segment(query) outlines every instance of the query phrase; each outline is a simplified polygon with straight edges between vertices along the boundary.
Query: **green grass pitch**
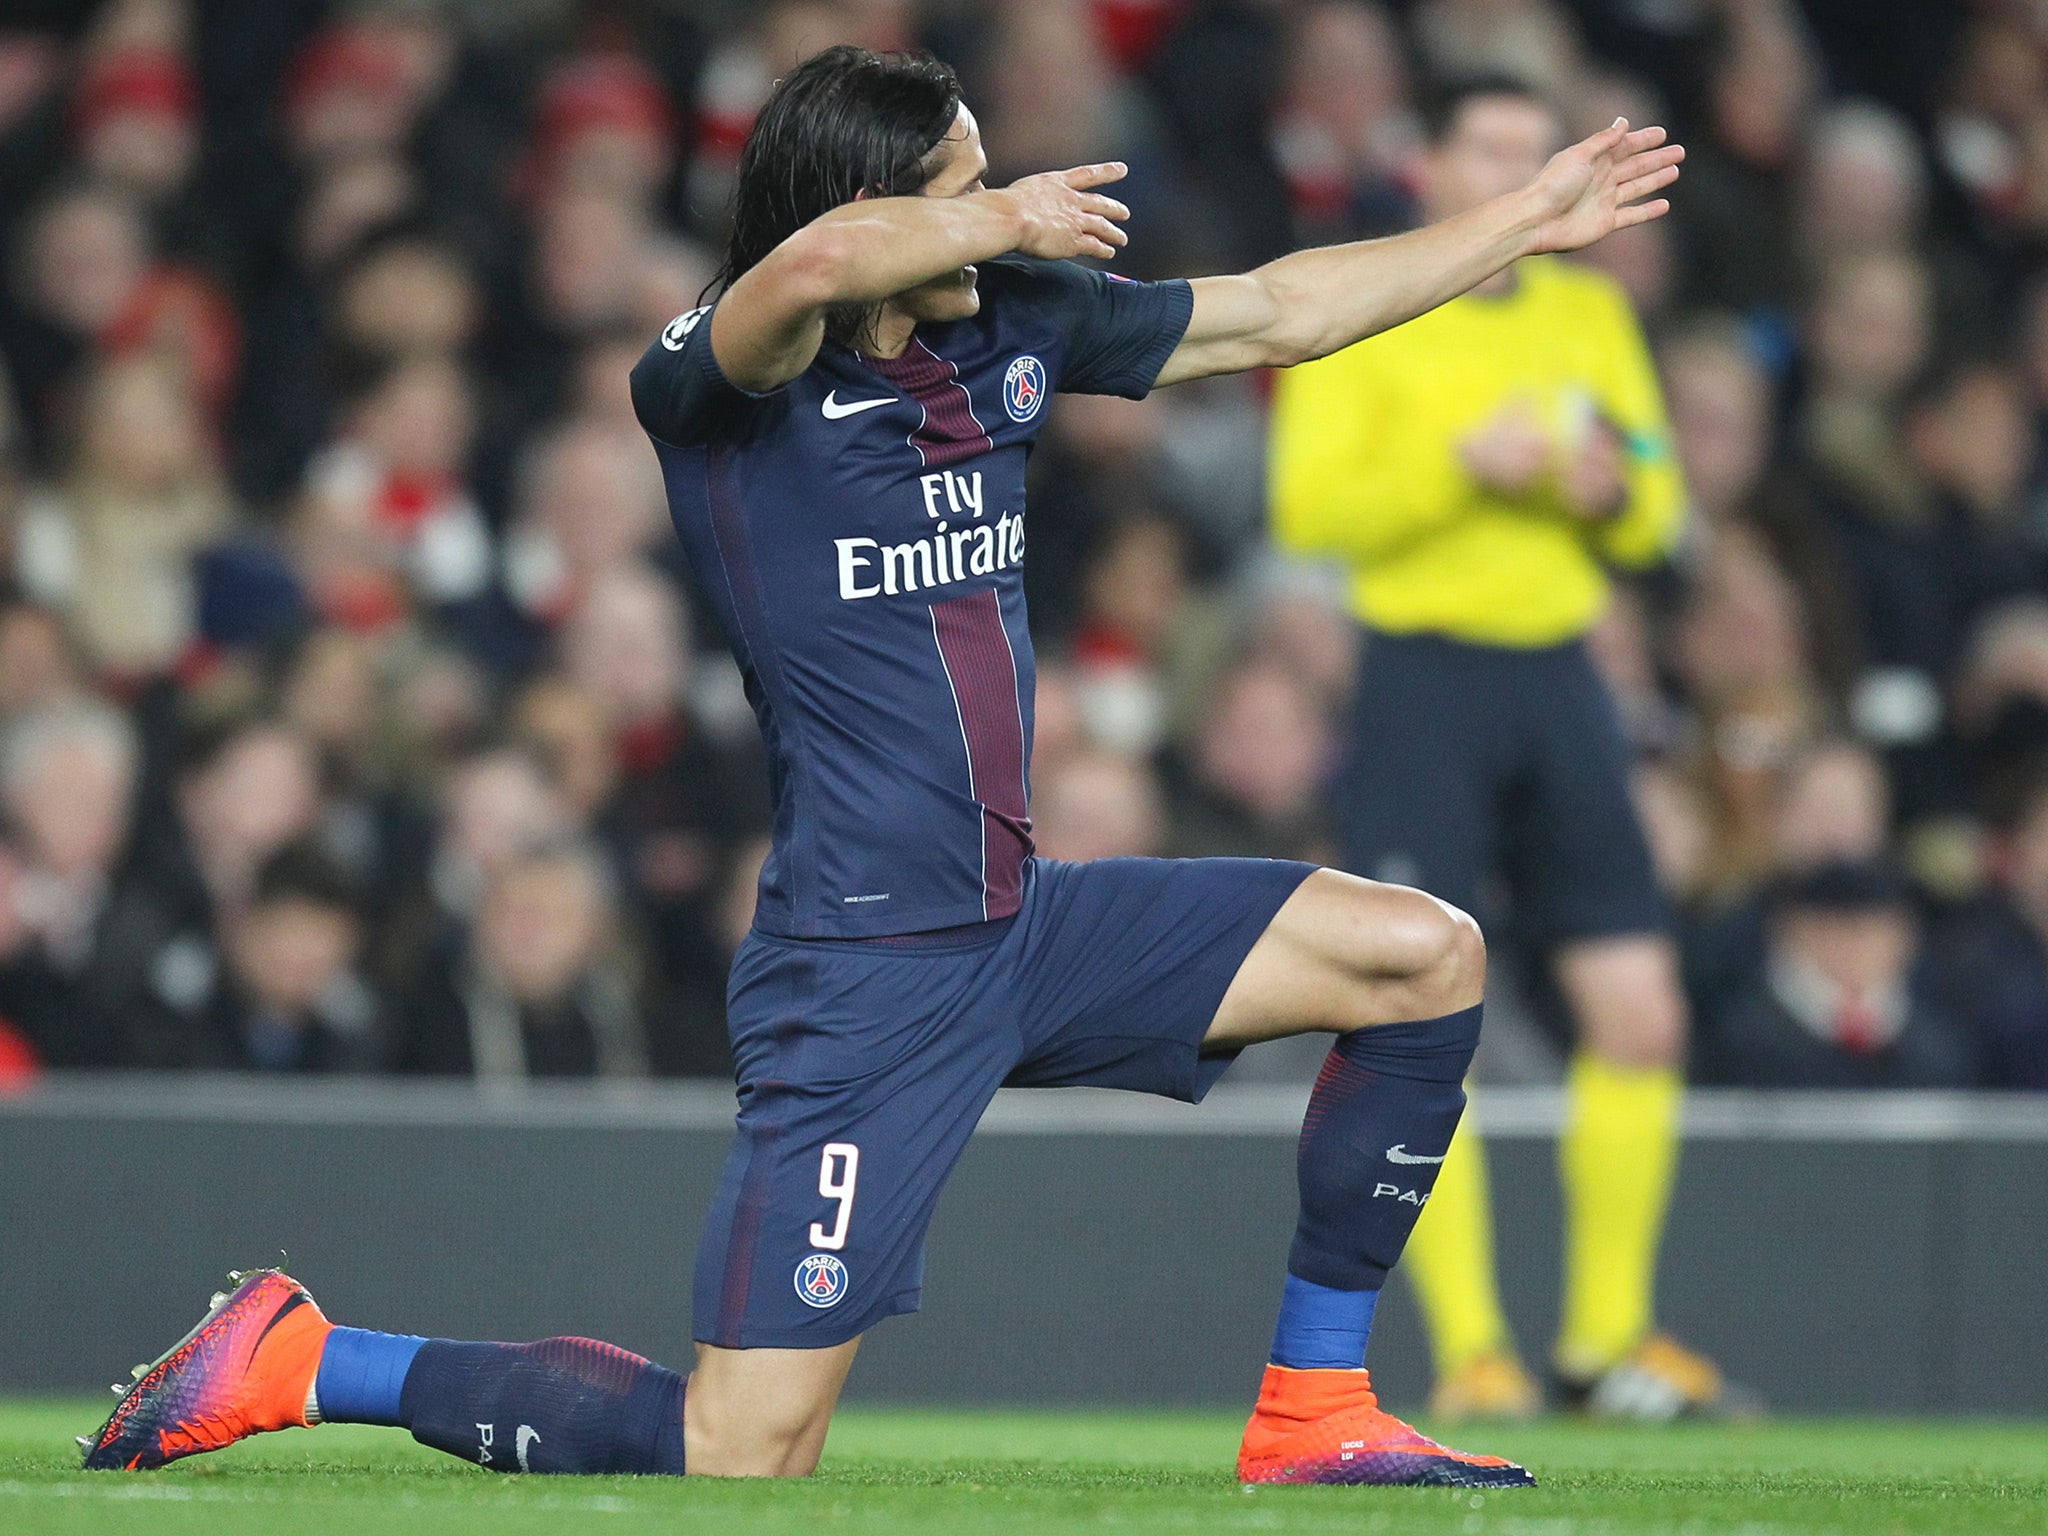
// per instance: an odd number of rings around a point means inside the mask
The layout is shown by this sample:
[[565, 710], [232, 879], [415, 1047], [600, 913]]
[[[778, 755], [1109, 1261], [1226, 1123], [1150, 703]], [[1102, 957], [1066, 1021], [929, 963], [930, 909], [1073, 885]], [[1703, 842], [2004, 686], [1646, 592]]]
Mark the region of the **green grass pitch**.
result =
[[474, 1471], [416, 1446], [402, 1432], [340, 1427], [284, 1432], [151, 1475], [81, 1474], [70, 1439], [97, 1424], [98, 1403], [0, 1402], [0, 1531], [12, 1536], [146, 1532], [150, 1536], [412, 1536], [702, 1532], [715, 1536], [842, 1531], [906, 1536], [1014, 1533], [1288, 1532], [1399, 1536], [1896, 1536], [2048, 1533], [2048, 1425], [1986, 1422], [1798, 1421], [1637, 1431], [1552, 1423], [1471, 1433], [1464, 1442], [1520, 1458], [1539, 1471], [1541, 1489], [1480, 1495], [1443, 1490], [1239, 1489], [1230, 1474], [1239, 1418], [1181, 1413], [847, 1411], [835, 1425], [820, 1475], [804, 1482], [743, 1484], [645, 1479], [504, 1477]]

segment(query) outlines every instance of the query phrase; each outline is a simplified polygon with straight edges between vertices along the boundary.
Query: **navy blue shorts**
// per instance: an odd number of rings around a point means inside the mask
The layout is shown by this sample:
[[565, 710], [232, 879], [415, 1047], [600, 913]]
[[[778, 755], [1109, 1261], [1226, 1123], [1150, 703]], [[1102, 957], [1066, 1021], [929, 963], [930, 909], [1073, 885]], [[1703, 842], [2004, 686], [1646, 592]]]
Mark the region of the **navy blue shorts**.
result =
[[1019, 914], [944, 948], [900, 948], [874, 942], [800, 941], [750, 934], [735, 959], [729, 989], [729, 1023], [741, 1102], [735, 1138], [697, 1257], [694, 1338], [721, 1347], [827, 1347], [855, 1337], [884, 1317], [914, 1311], [920, 1304], [924, 1237], [944, 1183], [997, 1087], [1097, 1085], [1199, 1101], [1233, 1058], [1201, 1053], [1201, 1041], [1244, 957], [1313, 866], [1283, 861], [1114, 859], [1082, 864], [1031, 860]]
[[1656, 878], [1630, 793], [1631, 755], [1608, 691], [1581, 643], [1529, 650], [1467, 644], [1439, 637], [1372, 635], [1368, 639], [1336, 801], [1346, 868], [1371, 878], [1416, 886], [1485, 919], [1481, 894], [1490, 875], [1504, 875], [1516, 930], [1538, 944], [1669, 930], [1670, 910]]

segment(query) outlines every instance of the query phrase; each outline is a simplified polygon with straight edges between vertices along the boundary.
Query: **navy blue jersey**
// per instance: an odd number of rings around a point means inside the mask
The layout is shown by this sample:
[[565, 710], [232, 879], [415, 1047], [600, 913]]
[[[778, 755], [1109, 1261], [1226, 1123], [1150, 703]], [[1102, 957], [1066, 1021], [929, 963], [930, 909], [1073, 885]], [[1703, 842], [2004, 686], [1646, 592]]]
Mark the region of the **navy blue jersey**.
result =
[[1187, 283], [1132, 284], [1077, 265], [1005, 258], [979, 265], [980, 312], [969, 320], [919, 327], [901, 357], [880, 360], [827, 341], [806, 373], [765, 395], [727, 381], [712, 354], [709, 305], [675, 319], [633, 370], [633, 401], [662, 461], [671, 513], [688, 558], [731, 643], [767, 745], [775, 810], [773, 850], [761, 877], [755, 924], [763, 933], [798, 938], [899, 935], [1009, 916], [1019, 909], [1031, 846], [1029, 804], [1034, 665], [1024, 603], [1025, 465], [1051, 391], [1144, 396], [1185, 330], [1193, 304]]

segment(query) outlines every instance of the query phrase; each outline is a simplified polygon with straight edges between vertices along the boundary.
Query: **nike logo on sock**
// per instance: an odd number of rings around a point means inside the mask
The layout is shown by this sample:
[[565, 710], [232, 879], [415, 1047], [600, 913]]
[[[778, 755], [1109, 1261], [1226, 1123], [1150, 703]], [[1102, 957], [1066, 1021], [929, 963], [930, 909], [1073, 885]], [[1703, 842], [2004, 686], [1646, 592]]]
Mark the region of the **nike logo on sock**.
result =
[[529, 1472], [528, 1455], [530, 1446], [540, 1442], [542, 1437], [530, 1425], [520, 1424], [516, 1430], [515, 1445], [516, 1459], [521, 1472]]
[[1386, 1149], [1385, 1157], [1390, 1162], [1403, 1165], [1431, 1165], [1443, 1163], [1448, 1155], [1430, 1156], [1413, 1155], [1407, 1152], [1403, 1143]]
[[896, 397], [884, 397], [875, 399], [842, 403], [836, 402], [836, 390], [828, 393], [821, 405], [822, 414], [828, 420], [837, 420], [895, 402]]

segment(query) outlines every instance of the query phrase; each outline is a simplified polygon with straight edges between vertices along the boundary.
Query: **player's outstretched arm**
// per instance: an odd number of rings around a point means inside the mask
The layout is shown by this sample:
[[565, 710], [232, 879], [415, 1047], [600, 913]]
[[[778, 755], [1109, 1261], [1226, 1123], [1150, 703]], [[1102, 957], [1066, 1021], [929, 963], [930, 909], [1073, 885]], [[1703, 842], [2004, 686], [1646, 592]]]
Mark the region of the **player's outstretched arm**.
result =
[[788, 238], [735, 282], [712, 316], [712, 344], [720, 368], [733, 383], [759, 392], [775, 388], [807, 370], [823, 339], [827, 311], [834, 305], [875, 303], [970, 264], [1014, 251], [1046, 258], [1109, 257], [1128, 240], [1119, 224], [1130, 216], [1124, 204], [1094, 189], [1121, 179], [1128, 170], [1121, 162], [1109, 162], [1027, 177], [1002, 190], [981, 190], [978, 181], [960, 194], [865, 199], [831, 210]]
[[1455, 297], [1527, 255], [1580, 249], [1613, 231], [1660, 217], [1670, 209], [1667, 199], [1653, 195], [1676, 180], [1684, 151], [1655, 126], [1633, 131], [1621, 120], [1556, 155], [1529, 186], [1438, 223], [1394, 237], [1296, 252], [1245, 274], [1195, 280], [1193, 313], [1183, 339], [1162, 370], [1157, 384], [1312, 360], [1407, 321]]

